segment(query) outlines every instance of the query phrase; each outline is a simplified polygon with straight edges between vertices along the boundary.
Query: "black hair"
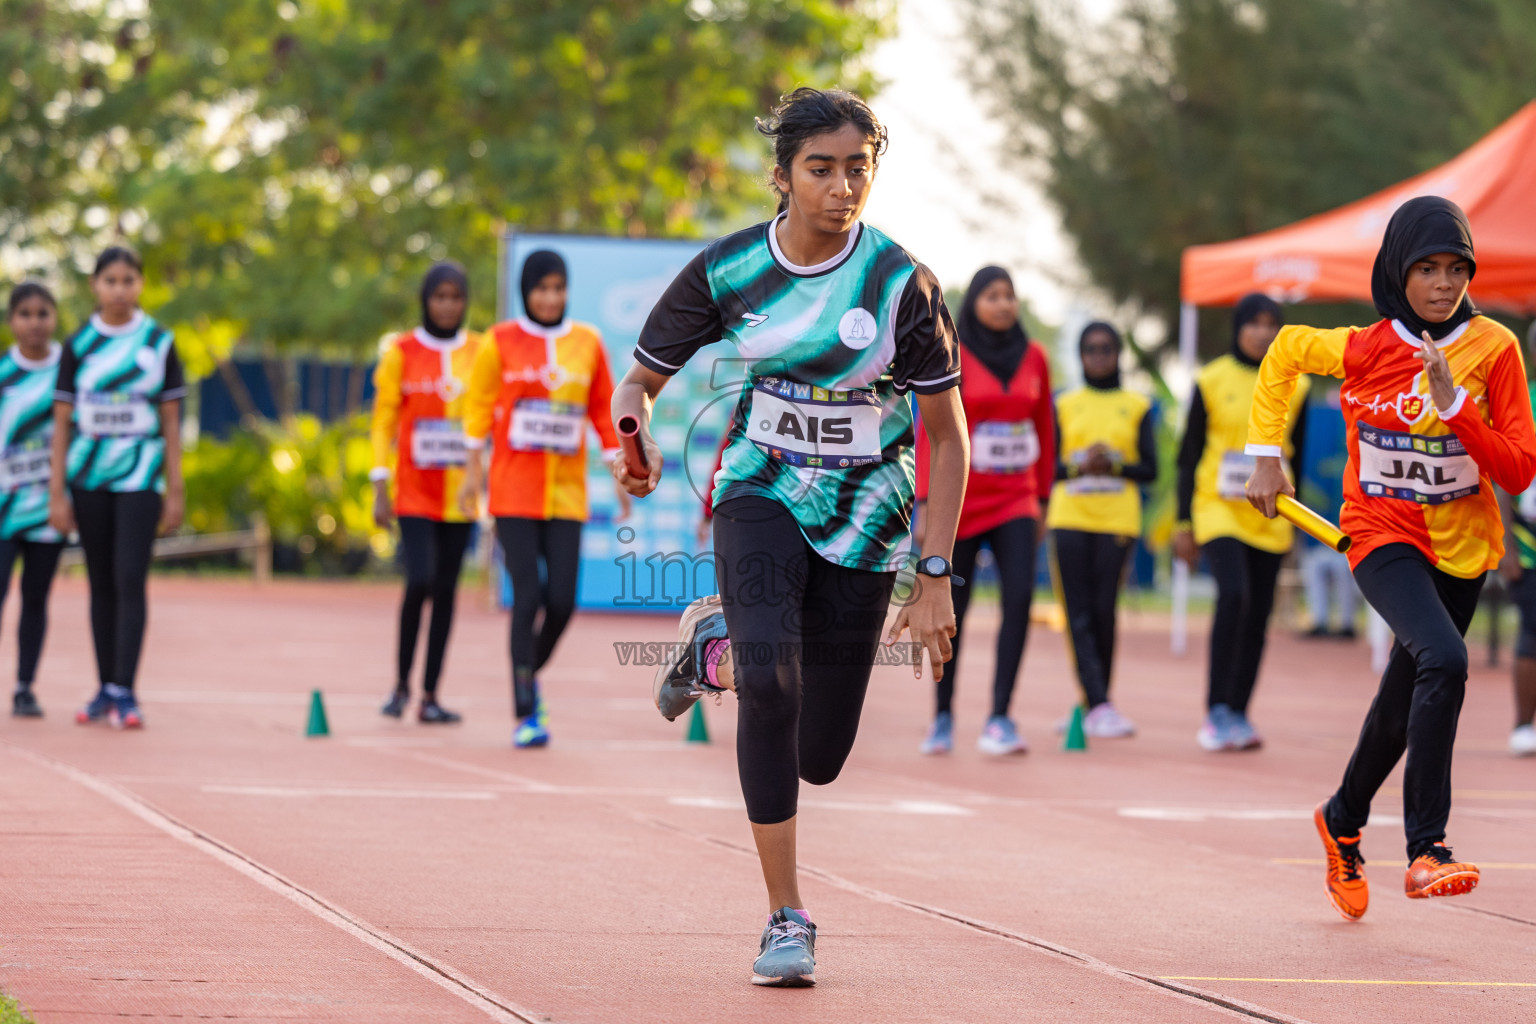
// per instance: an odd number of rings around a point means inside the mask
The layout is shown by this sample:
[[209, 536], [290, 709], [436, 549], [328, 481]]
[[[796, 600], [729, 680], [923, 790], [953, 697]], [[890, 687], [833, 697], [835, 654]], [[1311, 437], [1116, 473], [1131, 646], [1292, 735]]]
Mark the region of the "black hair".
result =
[[[854, 125], [871, 145], [875, 165], [888, 146], [888, 131], [864, 100], [853, 93], [839, 89], [821, 90], [809, 87], [801, 87], [781, 97], [767, 119], [755, 118], [758, 132], [773, 141], [776, 164], [788, 174], [794, 158], [810, 137], [837, 130], [845, 125]], [[787, 208], [788, 196], [778, 190], [776, 182], [773, 186], [779, 198], [778, 211], [782, 212]]]
[[103, 250], [97, 259], [91, 275], [93, 279], [115, 263], [126, 263], [142, 276], [143, 272], [143, 262], [138, 253], [130, 247], [120, 245], [116, 245]]
[[57, 311], [58, 304], [52, 292], [40, 282], [28, 280], [16, 285], [10, 293], [8, 301], [8, 316], [14, 315], [20, 304], [31, 298], [41, 298]]

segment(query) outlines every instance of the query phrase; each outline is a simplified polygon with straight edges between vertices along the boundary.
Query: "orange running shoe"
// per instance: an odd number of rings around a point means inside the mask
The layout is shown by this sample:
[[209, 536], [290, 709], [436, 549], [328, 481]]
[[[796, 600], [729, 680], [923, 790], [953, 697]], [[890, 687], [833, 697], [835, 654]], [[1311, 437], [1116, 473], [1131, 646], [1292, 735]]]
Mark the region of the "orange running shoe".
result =
[[1351, 921], [1360, 919], [1366, 911], [1369, 898], [1368, 883], [1361, 869], [1365, 861], [1359, 850], [1360, 836], [1340, 837], [1332, 834], [1327, 824], [1325, 810], [1327, 804], [1326, 800], [1315, 808], [1314, 821], [1323, 842], [1327, 859], [1325, 886], [1330, 902], [1342, 916]]
[[1479, 884], [1480, 874], [1477, 865], [1456, 862], [1450, 849], [1443, 842], [1435, 844], [1415, 859], [1408, 867], [1405, 879], [1405, 889], [1407, 897], [1417, 899], [1461, 895], [1472, 891]]

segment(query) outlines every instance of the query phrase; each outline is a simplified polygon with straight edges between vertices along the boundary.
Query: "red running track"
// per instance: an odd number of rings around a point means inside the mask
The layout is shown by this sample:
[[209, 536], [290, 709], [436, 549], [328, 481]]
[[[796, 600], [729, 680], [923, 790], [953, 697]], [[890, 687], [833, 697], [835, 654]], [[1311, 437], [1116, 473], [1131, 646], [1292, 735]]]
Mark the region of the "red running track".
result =
[[[1365, 648], [1274, 637], [1253, 713], [1269, 744], [1261, 753], [1210, 755], [1196, 749], [1204, 658], [1172, 659], [1154, 620], [1129, 613], [1116, 697], [1142, 734], [1076, 754], [1058, 751], [1050, 727], [1074, 699], [1062, 636], [1036, 627], [1016, 707], [1034, 753], [988, 760], [970, 745], [984, 715], [991, 608], [978, 608], [960, 689], [956, 755], [926, 760], [914, 752], [931, 708], [928, 688], [899, 667], [878, 669], [858, 747], [837, 784], [803, 792], [801, 829], [806, 897], [819, 928], [817, 988], [762, 991], [747, 982], [766, 908], [734, 774], [732, 704], [708, 708], [714, 744], [692, 747], [649, 706], [650, 669], [620, 666], [612, 642], [670, 639], [670, 619], [579, 616], [544, 678], [555, 740], [548, 751], [511, 751], [504, 619], [466, 594], [450, 654], [443, 701], [465, 712], [465, 725], [447, 729], [381, 719], [376, 710], [389, 685], [397, 591], [389, 586], [156, 579], [141, 691], [149, 728], [131, 735], [73, 725], [71, 710], [92, 691], [83, 584], [61, 580], [38, 692], [49, 714], [41, 723], [0, 718], [0, 986], [46, 1024], [115, 1018], [346, 1021], [738, 1022], [811, 1012], [818, 1021], [1532, 1021], [1536, 1007], [1536, 765], [1503, 754], [1510, 704], [1505, 672], [1476, 671], [1461, 724], [1451, 842], [1486, 868], [1482, 888], [1458, 900], [1410, 901], [1401, 896], [1402, 834], [1394, 818], [1371, 825], [1363, 842], [1376, 898], [1363, 924], [1344, 923], [1325, 902], [1310, 809], [1335, 783], [1374, 687]], [[310, 687], [325, 690], [333, 736], [302, 737]], [[0, 666], [15, 656], [10, 602]], [[1379, 800], [1380, 815], [1399, 815], [1394, 789]]]

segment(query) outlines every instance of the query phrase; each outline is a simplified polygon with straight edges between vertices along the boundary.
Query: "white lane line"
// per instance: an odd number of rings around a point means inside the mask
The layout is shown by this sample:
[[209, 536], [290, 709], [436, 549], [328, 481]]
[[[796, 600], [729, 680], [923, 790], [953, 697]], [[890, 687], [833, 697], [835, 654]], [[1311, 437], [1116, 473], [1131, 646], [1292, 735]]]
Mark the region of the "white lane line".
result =
[[[887, 813], [927, 816], [974, 816], [974, 811], [956, 805], [933, 801], [895, 800], [883, 802], [844, 801], [801, 798], [798, 802], [799, 807], [839, 811]], [[710, 797], [672, 796], [666, 801], [673, 806], [744, 812], [746, 807], [741, 800]]]
[[133, 793], [71, 765], [19, 747], [0, 745], [11, 753], [49, 769], [93, 791], [147, 823], [201, 851], [422, 976], [502, 1024], [535, 1024], [549, 1019], [512, 1003], [449, 966], [434, 960], [389, 933], [370, 924], [227, 845], [167, 815]]
[[[1121, 807], [1116, 812], [1121, 817], [1144, 820], [1196, 823], [1214, 820], [1241, 821], [1312, 821], [1315, 810], [1290, 808], [1276, 809], [1237, 809], [1182, 807]], [[1372, 814], [1369, 821], [1370, 825], [1389, 826], [1401, 825], [1404, 821], [1400, 816]]]
[[289, 787], [209, 784], [201, 786], [201, 791], [208, 793], [287, 798], [331, 797], [354, 798], [469, 800], [494, 800], [497, 794], [489, 791], [455, 791], [368, 789], [333, 787]]

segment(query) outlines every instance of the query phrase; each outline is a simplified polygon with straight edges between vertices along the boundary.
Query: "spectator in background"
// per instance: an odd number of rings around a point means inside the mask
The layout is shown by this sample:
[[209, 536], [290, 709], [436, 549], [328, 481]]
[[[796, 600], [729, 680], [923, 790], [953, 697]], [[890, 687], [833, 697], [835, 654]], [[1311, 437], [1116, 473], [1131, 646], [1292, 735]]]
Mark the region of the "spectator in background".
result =
[[[1359, 594], [1347, 556], [1303, 534], [1299, 559], [1312, 626], [1305, 636], [1316, 638], [1336, 637], [1352, 641], [1356, 635], [1355, 625]], [[1303, 456], [1302, 484], [1309, 506], [1336, 523], [1343, 504], [1343, 477], [1347, 461], [1345, 431], [1339, 393], [1336, 388], [1309, 407], [1318, 411], [1307, 431], [1307, 450]], [[1336, 631], [1330, 627], [1331, 611], [1338, 612]]]

